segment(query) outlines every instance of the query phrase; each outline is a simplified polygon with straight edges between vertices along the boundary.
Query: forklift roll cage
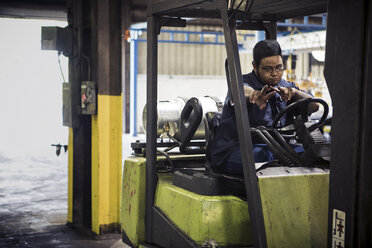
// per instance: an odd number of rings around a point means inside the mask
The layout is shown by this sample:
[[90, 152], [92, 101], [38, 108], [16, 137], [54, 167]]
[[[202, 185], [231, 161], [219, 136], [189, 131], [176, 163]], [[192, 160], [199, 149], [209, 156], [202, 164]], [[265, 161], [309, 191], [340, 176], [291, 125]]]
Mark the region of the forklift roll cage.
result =
[[[356, 244], [370, 244], [371, 240], [366, 238], [371, 232], [371, 214], [366, 211], [371, 205], [371, 190], [365, 190], [357, 197], [359, 190], [372, 185], [368, 181], [368, 177], [371, 173], [369, 155], [366, 151], [371, 147], [370, 136], [360, 137], [360, 135], [372, 135], [371, 127], [365, 124], [370, 120], [370, 116], [361, 117], [367, 110], [371, 111], [371, 97], [367, 97], [371, 89], [367, 87], [367, 80], [371, 81], [371, 70], [366, 70], [372, 59], [371, 44], [372, 8], [367, 0], [347, 1], [342, 6], [335, 0], [287, 0], [283, 1], [263, 0], [255, 0], [246, 20], [239, 25], [239, 29], [264, 30], [268, 39], [276, 39], [276, 21], [284, 19], [327, 12], [328, 7], [327, 40], [327, 48], [326, 61], [330, 63], [325, 69], [325, 73], [336, 113], [336, 119], [332, 128], [332, 154], [339, 154], [336, 159], [331, 159], [330, 199], [328, 233], [328, 245], [331, 247], [332, 209], [340, 209], [346, 213], [346, 244], [348, 248]], [[167, 26], [186, 27], [186, 18], [216, 18], [221, 20], [224, 33], [231, 85], [229, 85], [235, 104], [236, 120], [243, 164], [244, 180], [249, 211], [252, 234], [255, 247], [267, 247], [266, 237], [261, 203], [254, 164], [248, 112], [243, 91], [241, 67], [239, 58], [236, 34], [236, 22], [240, 17], [238, 13], [235, 18], [229, 18], [228, 0], [166, 0], [152, 3], [147, 8], [147, 116], [146, 157], [146, 180], [145, 233], [146, 243], [153, 243], [167, 246], [171, 241], [160, 240], [163, 235], [178, 242], [181, 247], [186, 246], [193, 247], [194, 243], [181, 233], [177, 229], [154, 204], [155, 192], [157, 183], [156, 168], [157, 150], [157, 79], [158, 37], [161, 27]], [[355, 118], [355, 122], [349, 122], [345, 125], [339, 121], [343, 114], [336, 111], [340, 108], [349, 106], [341, 101], [334, 83], [337, 78], [333, 72], [340, 72], [348, 67], [338, 60], [340, 56], [336, 49], [352, 39], [344, 37], [342, 42], [336, 43], [336, 37], [340, 40], [342, 30], [337, 30], [337, 20], [341, 19], [340, 13], [346, 13], [352, 4], [356, 9], [350, 14], [358, 14], [362, 16], [349, 21], [353, 24], [359, 25], [356, 32], [360, 36], [361, 40], [357, 42], [357, 47], [350, 52], [359, 52], [352, 58], [361, 58], [363, 51], [367, 54], [355, 64], [351, 65], [354, 77], [359, 79], [358, 93], [352, 94], [349, 104], [357, 103]], [[354, 131], [361, 128], [358, 135], [352, 132], [345, 134], [342, 140], [349, 140], [356, 150], [341, 155], [343, 143], [337, 136], [344, 127], [350, 128]], [[341, 190], [345, 190], [344, 181], [347, 177], [352, 186], [339, 198]], [[340, 79], [341, 87], [347, 87], [347, 81]], [[345, 25], [346, 32], [352, 31], [352, 25]], [[353, 163], [345, 164], [349, 157], [354, 157]], [[341, 162], [341, 170], [334, 165]], [[340, 161], [342, 156], [347, 158], [345, 162]], [[362, 169], [367, 175], [358, 174]], [[361, 213], [366, 214], [368, 218], [362, 218]], [[355, 159], [355, 155], [361, 155], [360, 159]], [[352, 199], [351, 203], [341, 202]], [[155, 222], [158, 228], [154, 228]]]

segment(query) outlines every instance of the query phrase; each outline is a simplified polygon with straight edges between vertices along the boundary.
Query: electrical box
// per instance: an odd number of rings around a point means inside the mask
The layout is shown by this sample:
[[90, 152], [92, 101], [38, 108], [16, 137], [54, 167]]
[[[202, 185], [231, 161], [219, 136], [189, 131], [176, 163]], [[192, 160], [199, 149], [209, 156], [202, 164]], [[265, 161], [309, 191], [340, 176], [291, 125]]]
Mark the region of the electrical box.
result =
[[80, 121], [79, 116], [81, 114], [79, 99], [79, 94], [76, 88], [77, 87], [77, 83], [72, 84], [71, 82], [64, 82], [62, 85], [62, 90], [63, 90], [62, 94], [63, 102], [62, 112], [63, 120], [63, 125], [65, 126], [72, 127], [74, 128], [79, 126], [80, 125]]
[[66, 56], [70, 55], [72, 51], [72, 29], [65, 27], [67, 28], [55, 27], [42, 27], [41, 30], [41, 49], [44, 50], [54, 50], [58, 51], [62, 53]]
[[94, 81], [83, 81], [81, 84], [81, 113], [87, 115], [92, 115], [97, 113], [97, 96], [96, 85]]
[[63, 105], [62, 109], [63, 121], [63, 125], [66, 126], [72, 126], [72, 112], [71, 105], [72, 107], [71, 98], [71, 84], [68, 82], [64, 82], [62, 88], [63, 86], [63, 94], [62, 92], [63, 98]]

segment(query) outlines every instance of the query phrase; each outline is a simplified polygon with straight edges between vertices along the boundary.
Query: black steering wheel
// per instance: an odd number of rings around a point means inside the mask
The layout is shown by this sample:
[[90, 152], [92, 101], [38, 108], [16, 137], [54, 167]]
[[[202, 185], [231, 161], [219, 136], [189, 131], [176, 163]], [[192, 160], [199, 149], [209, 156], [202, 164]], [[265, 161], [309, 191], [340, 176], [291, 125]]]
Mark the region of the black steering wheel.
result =
[[329, 109], [328, 105], [323, 99], [317, 98], [305, 98], [307, 99], [302, 99], [295, 102], [289, 105], [284, 109], [278, 113], [278, 114], [274, 119], [272, 125], [273, 128], [279, 129], [279, 132], [280, 131], [293, 131], [296, 129], [292, 128], [294, 129], [289, 128], [290, 125], [280, 129], [278, 126], [279, 121], [282, 117], [283, 115], [296, 108], [300, 110], [299, 111], [301, 118], [303, 124], [307, 122], [308, 120], [308, 105], [313, 102], [321, 103], [320, 104], [324, 106], [324, 111], [322, 116], [318, 122], [306, 128], [309, 132], [313, 131], [324, 124], [328, 115]]

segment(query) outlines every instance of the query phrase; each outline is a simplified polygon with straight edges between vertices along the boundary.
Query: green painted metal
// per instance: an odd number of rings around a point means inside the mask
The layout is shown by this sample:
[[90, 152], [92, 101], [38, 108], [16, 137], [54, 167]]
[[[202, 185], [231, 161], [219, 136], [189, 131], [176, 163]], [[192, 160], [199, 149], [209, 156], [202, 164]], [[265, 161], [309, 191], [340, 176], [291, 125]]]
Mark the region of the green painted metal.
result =
[[[328, 198], [329, 176], [328, 172], [320, 173], [307, 172], [294, 175], [288, 174], [283, 168], [281, 173], [270, 176], [270, 173], [258, 176], [259, 188], [260, 188], [268, 247], [326, 247], [327, 241]], [[193, 193], [171, 184], [172, 174], [160, 174], [155, 197], [155, 205], [183, 232], [198, 244], [202, 245], [208, 242], [224, 246], [246, 246], [252, 244], [247, 203], [236, 196], [204, 196]], [[145, 232], [144, 220], [145, 216], [145, 158], [139, 157], [131, 157], [125, 160], [123, 174], [121, 217], [121, 223], [122, 229], [133, 244], [137, 247], [144, 242]]]
[[269, 177], [263, 177], [259, 178], [259, 184], [261, 196], [268, 247], [284, 247], [288, 248], [293, 247], [327, 247], [328, 200], [329, 182], [329, 173], [322, 174], [310, 174], [291, 176]]
[[[138, 247], [140, 243], [144, 242], [145, 238], [145, 208], [146, 164], [146, 159], [143, 157], [132, 156], [124, 160], [121, 200], [120, 215], [120, 221], [122, 232], [124, 232], [132, 243], [134, 245]], [[205, 156], [198, 155], [186, 156], [182, 155], [182, 156], [177, 155], [172, 157], [172, 159], [179, 160], [179, 159], [186, 160], [199, 159]], [[160, 156], [157, 160], [164, 160], [164, 157]]]
[[128, 157], [124, 163], [123, 174], [122, 193], [121, 206], [120, 221], [122, 229], [130, 240], [136, 247], [145, 240], [145, 177], [146, 179], [145, 172], [145, 158], [141, 157]]
[[172, 185], [171, 178], [165, 178], [160, 176], [155, 198], [155, 205], [163, 211], [173, 223], [199, 245], [209, 242], [224, 246], [229, 245], [247, 245], [252, 244], [252, 239], [250, 233], [250, 229], [247, 204], [239, 198], [234, 196], [205, 196], [196, 194], [176, 186]]

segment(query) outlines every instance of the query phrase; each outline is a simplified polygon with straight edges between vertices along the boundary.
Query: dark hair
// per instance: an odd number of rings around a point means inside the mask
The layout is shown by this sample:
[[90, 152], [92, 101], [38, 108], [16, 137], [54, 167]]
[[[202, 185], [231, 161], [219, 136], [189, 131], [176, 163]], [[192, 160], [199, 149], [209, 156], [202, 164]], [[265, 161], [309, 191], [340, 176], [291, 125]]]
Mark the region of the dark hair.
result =
[[268, 57], [278, 55], [282, 56], [282, 53], [281, 48], [279, 44], [276, 40], [262, 40], [257, 43], [253, 49], [253, 54], [254, 64], [255, 62], [256, 66], [260, 66], [259, 65], [262, 59]]

